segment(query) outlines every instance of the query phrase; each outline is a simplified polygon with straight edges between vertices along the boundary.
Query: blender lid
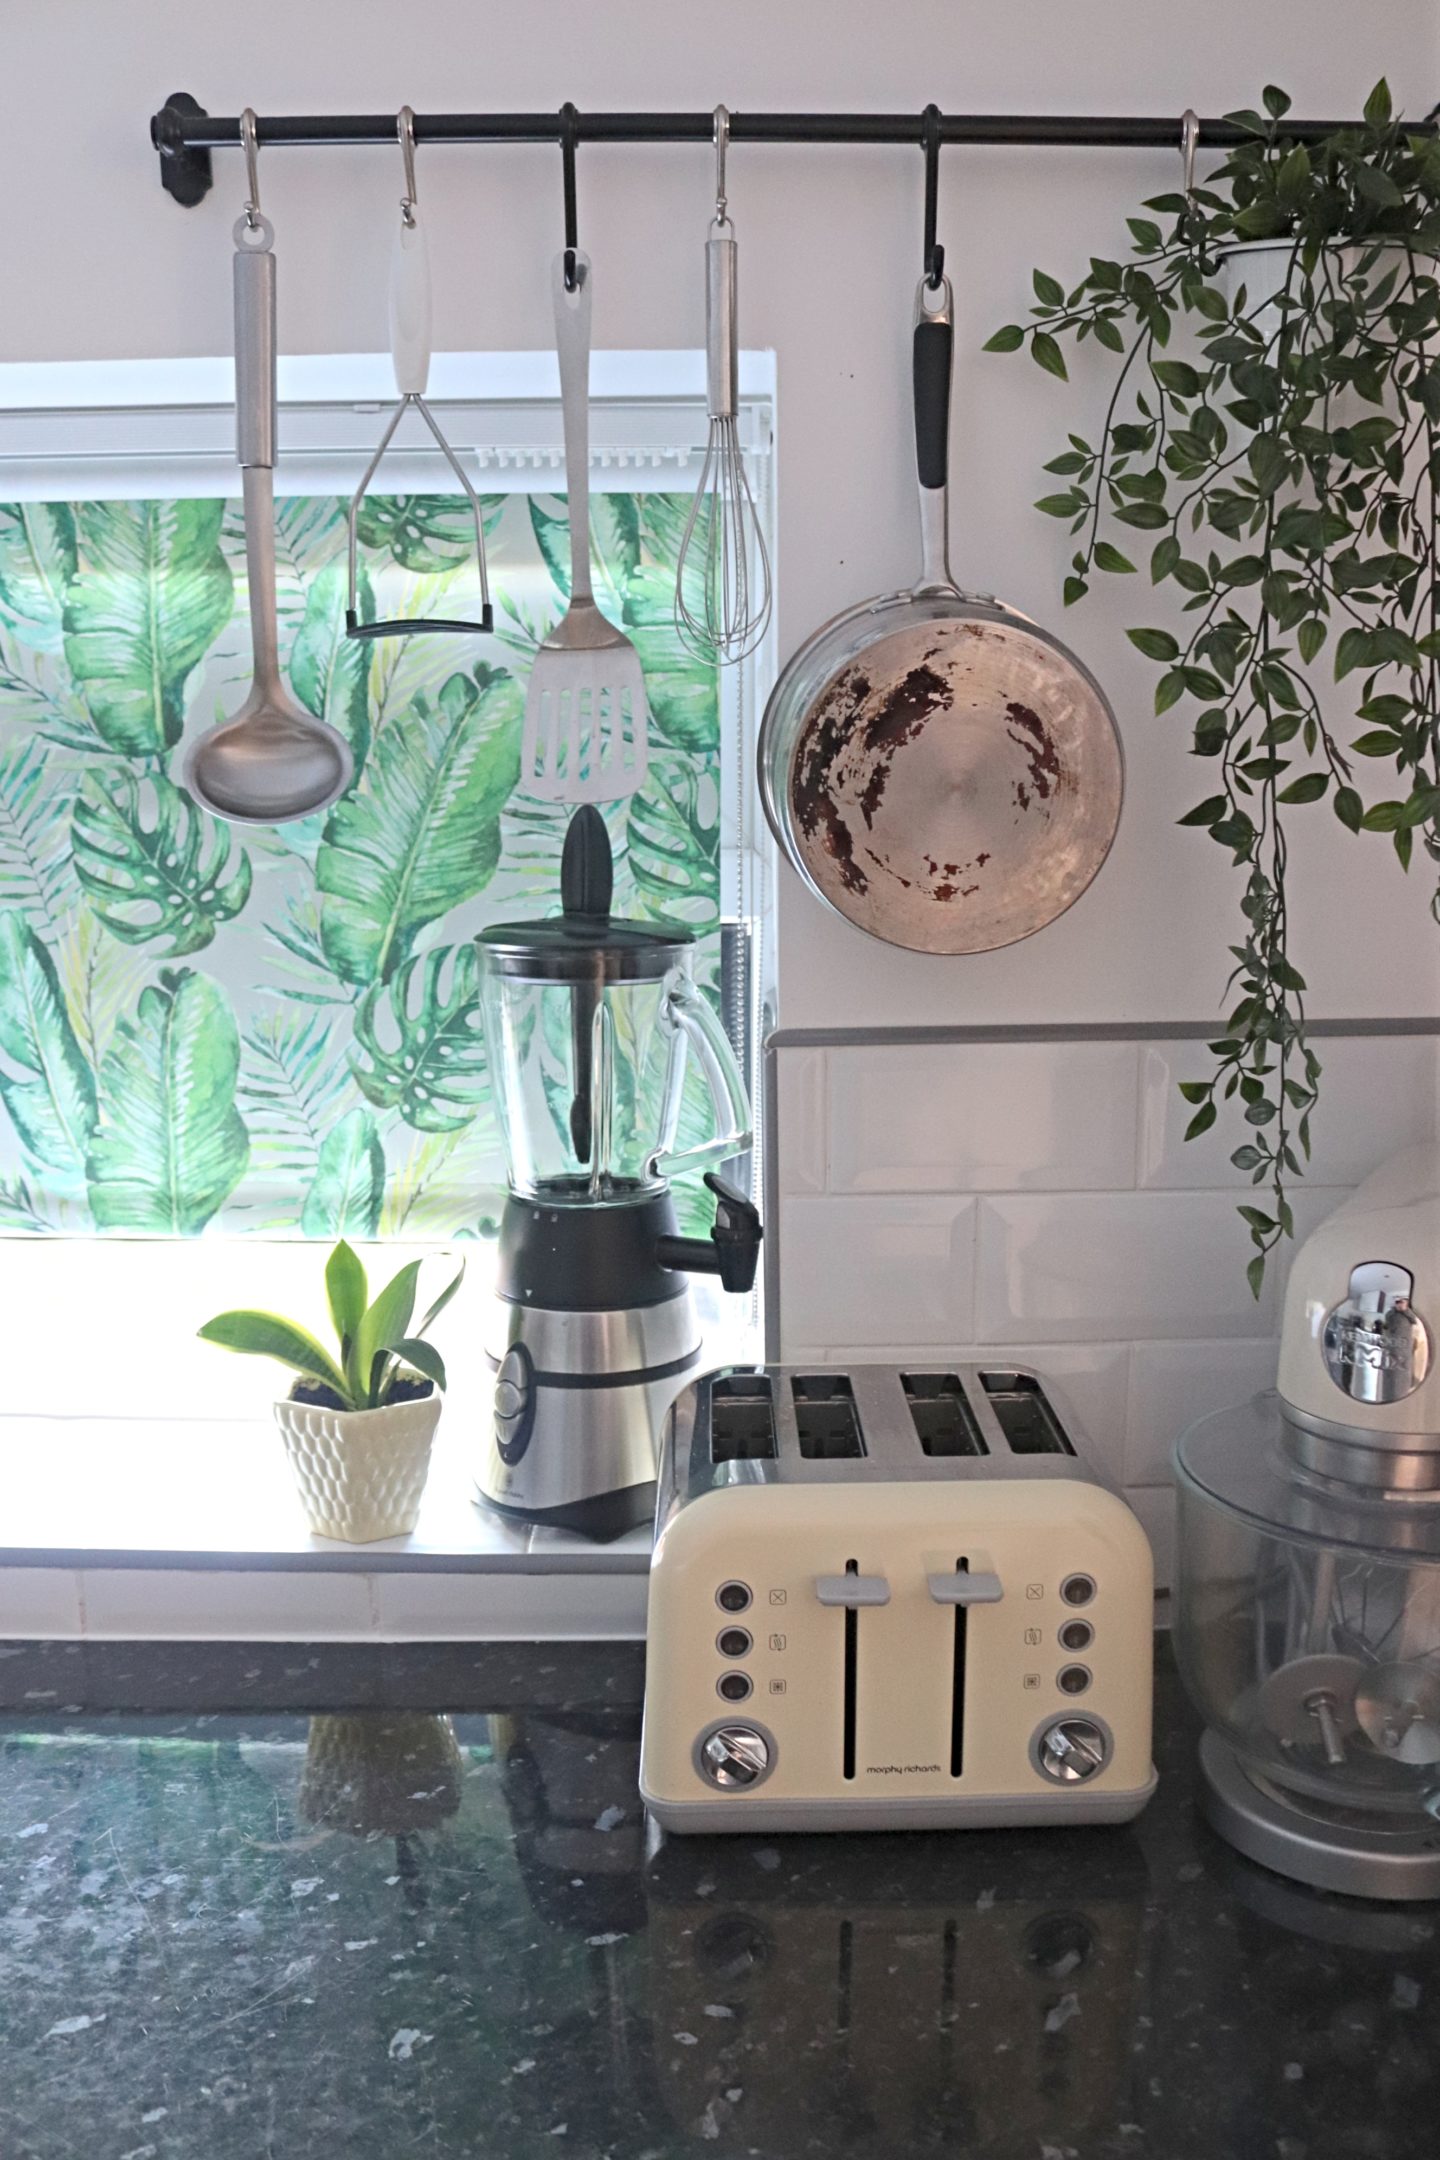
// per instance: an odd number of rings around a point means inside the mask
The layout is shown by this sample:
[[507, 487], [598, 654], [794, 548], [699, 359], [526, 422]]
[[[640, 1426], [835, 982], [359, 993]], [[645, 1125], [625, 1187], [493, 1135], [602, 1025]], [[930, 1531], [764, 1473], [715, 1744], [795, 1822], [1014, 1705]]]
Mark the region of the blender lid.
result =
[[597, 972], [612, 979], [658, 979], [667, 973], [679, 955], [695, 944], [695, 935], [686, 925], [663, 918], [650, 921], [612, 917], [610, 910], [613, 888], [613, 854], [603, 817], [596, 807], [587, 803], [576, 810], [567, 829], [561, 868], [561, 914], [489, 925], [475, 939], [489, 962], [503, 973], [546, 980], [592, 980]]

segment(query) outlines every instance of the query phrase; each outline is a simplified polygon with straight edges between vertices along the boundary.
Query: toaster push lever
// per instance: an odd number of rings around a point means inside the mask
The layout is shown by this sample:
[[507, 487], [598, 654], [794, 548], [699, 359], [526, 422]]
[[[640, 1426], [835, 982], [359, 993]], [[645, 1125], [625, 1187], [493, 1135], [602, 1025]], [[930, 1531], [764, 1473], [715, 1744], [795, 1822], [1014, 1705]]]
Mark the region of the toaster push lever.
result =
[[992, 1572], [958, 1569], [949, 1573], [932, 1573], [927, 1577], [930, 1596], [938, 1605], [965, 1606], [1000, 1602], [1004, 1594], [999, 1575]]
[[887, 1577], [847, 1572], [843, 1574], [816, 1576], [815, 1589], [818, 1601], [824, 1606], [849, 1608], [886, 1606], [890, 1601], [890, 1588]]

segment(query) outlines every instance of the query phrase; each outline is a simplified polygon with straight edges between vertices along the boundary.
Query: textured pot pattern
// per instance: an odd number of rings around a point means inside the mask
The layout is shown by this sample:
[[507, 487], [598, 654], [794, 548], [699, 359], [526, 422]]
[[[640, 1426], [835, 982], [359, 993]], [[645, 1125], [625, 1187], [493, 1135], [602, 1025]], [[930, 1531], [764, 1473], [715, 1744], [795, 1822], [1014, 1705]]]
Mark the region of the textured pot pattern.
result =
[[429, 1396], [371, 1410], [344, 1412], [288, 1399], [276, 1403], [276, 1415], [311, 1529], [321, 1535], [358, 1544], [406, 1534], [415, 1528], [443, 1399], [436, 1391]]

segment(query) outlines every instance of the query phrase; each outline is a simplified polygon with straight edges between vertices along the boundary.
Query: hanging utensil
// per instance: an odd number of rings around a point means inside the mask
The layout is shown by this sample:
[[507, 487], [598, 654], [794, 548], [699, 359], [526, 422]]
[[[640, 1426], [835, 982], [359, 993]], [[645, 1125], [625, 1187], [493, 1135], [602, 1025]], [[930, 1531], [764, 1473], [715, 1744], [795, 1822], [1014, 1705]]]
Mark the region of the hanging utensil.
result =
[[[490, 597], [481, 505], [475, 490], [424, 398], [431, 355], [431, 285], [425, 232], [418, 215], [414, 152], [414, 112], [408, 105], [400, 109], [396, 127], [404, 164], [405, 192], [400, 203], [401, 218], [392, 253], [389, 318], [393, 366], [399, 400], [350, 504], [347, 522], [348, 569], [345, 625], [348, 638], [370, 640], [426, 633], [487, 634], [493, 632], [493, 609]], [[467, 498], [472, 512], [482, 609], [479, 621], [434, 617], [408, 617], [361, 622], [357, 610], [358, 517], [360, 505], [407, 409], [418, 412]]]
[[[927, 215], [926, 274], [918, 291], [913, 343], [913, 377], [922, 549], [918, 586], [854, 606], [817, 631], [784, 667], [763, 714], [758, 750], [761, 798], [775, 838], [812, 891], [856, 927], [885, 942], [921, 952], [958, 955], [1000, 948], [1042, 929], [1070, 907], [1091, 884], [1112, 846], [1123, 798], [1123, 756], [1113, 711], [1095, 678], [1057, 638], [1002, 601], [959, 591], [948, 563], [948, 440], [953, 354], [953, 298], [933, 234], [933, 215]], [[926, 115], [927, 195], [933, 197], [939, 114]]]
[[277, 639], [273, 475], [276, 437], [276, 276], [272, 228], [259, 206], [255, 115], [248, 107], [240, 119], [249, 183], [247, 206], [234, 228], [235, 252], [233, 270], [236, 359], [237, 452], [242, 474], [248, 591], [253, 643], [253, 685], [238, 713], [196, 738], [185, 757], [182, 778], [192, 796], [219, 817], [238, 823], [277, 824], [325, 810], [348, 788], [354, 775], [351, 747], [337, 730], [302, 710], [288, 694], [280, 674]]
[[591, 262], [576, 244], [573, 120], [561, 129], [565, 166], [566, 247], [554, 264], [553, 285], [565, 450], [571, 565], [570, 599], [566, 612], [538, 647], [528, 685], [521, 753], [521, 786], [543, 799], [577, 803], [620, 799], [639, 790], [648, 770], [648, 708], [641, 664], [634, 646], [599, 610], [594, 598], [590, 564], [588, 405], [592, 283]]
[[706, 246], [708, 443], [677, 559], [675, 620], [683, 641], [701, 657], [735, 663], [751, 653], [764, 637], [772, 611], [772, 581], [763, 532], [745, 469], [738, 420], [737, 244], [727, 207], [726, 158], [729, 135], [729, 110], [722, 104], [715, 111], [716, 207]]

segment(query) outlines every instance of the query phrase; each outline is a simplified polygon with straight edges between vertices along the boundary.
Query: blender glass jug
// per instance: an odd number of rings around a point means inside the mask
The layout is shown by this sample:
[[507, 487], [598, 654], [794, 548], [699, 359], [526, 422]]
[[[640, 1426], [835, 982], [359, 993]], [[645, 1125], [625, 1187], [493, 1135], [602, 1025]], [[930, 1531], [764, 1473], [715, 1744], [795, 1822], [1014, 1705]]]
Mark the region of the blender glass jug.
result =
[[[514, 1191], [530, 1198], [586, 1206], [627, 1203], [662, 1189], [676, 1172], [713, 1165], [746, 1150], [751, 1140], [746, 1089], [720, 1022], [692, 979], [693, 934], [680, 924], [612, 919], [610, 845], [600, 813], [588, 808], [570, 823], [562, 867], [562, 912], [557, 918], [493, 925], [478, 936], [484, 1028]], [[709, 1086], [714, 1132], [703, 1143], [676, 1150], [687, 1061], [692, 1051]]]

